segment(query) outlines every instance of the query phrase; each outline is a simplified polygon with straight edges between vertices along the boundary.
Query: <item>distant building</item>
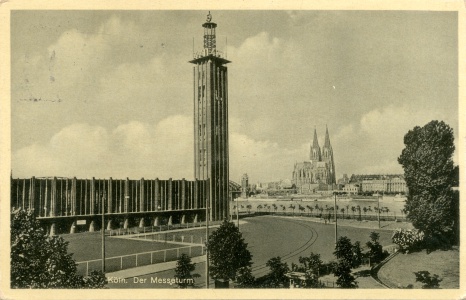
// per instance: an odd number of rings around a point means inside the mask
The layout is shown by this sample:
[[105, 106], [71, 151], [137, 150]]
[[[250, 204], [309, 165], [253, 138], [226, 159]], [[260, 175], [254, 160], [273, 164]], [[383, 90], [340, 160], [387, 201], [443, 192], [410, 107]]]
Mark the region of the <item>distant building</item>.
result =
[[284, 179], [279, 181], [265, 182], [259, 182], [255, 184], [250, 187], [251, 191], [255, 191], [255, 194], [261, 193], [264, 194], [271, 196], [280, 196], [294, 194], [295, 192], [295, 188], [291, 185], [291, 180], [287, 179]]
[[361, 192], [373, 192], [396, 193], [407, 193], [408, 191], [404, 177], [404, 175], [398, 174], [385, 175], [381, 174], [359, 175], [353, 174], [350, 179], [349, 183], [359, 185]]
[[248, 198], [249, 185], [248, 182], [248, 176], [245, 172], [245, 174], [243, 174], [241, 182], [241, 197], [244, 198]]
[[294, 184], [298, 193], [305, 194], [315, 193], [315, 192], [320, 191], [333, 190], [334, 185], [336, 184], [335, 167], [332, 147], [330, 141], [328, 129], [326, 129], [325, 141], [322, 150], [322, 152], [318, 142], [316, 130], [314, 132], [314, 137], [310, 149], [310, 159], [301, 163], [295, 163], [292, 175], [292, 184]]
[[339, 181], [337, 183], [340, 185], [344, 185], [350, 182], [348, 181], [350, 180], [348, 176], [346, 175], [348, 174], [343, 174], [343, 177], [337, 180]]
[[360, 185], [356, 183], [350, 184], [349, 182], [342, 187], [342, 191], [347, 193], [350, 194], [356, 194], [360, 192]]

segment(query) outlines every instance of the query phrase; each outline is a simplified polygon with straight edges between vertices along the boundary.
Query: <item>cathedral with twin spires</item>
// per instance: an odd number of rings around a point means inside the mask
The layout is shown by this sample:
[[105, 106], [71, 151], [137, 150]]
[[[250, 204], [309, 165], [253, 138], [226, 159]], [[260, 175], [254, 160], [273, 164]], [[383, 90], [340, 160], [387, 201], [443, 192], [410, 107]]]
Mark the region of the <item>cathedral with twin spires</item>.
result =
[[318, 141], [316, 129], [314, 131], [314, 136], [313, 141], [310, 147], [310, 153], [309, 160], [299, 163], [295, 163], [292, 178], [292, 182], [296, 187], [297, 192], [303, 194], [311, 194], [320, 191], [328, 191], [333, 189], [333, 185], [336, 184], [335, 166], [334, 162], [333, 151], [330, 141], [328, 130], [328, 127], [326, 130], [324, 146], [321, 151]]

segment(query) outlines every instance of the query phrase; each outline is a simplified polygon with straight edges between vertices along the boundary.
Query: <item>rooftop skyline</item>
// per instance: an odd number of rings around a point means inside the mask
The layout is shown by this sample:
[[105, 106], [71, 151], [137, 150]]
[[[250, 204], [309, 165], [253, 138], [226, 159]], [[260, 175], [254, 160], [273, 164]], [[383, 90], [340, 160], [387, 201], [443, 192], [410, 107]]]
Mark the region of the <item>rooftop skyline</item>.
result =
[[[248, 173], [250, 182], [290, 179], [295, 162], [307, 161], [315, 127], [322, 148], [327, 125], [334, 154], [337, 179], [344, 174], [402, 174], [402, 168], [396, 161], [403, 147], [403, 135], [415, 126], [422, 126], [433, 119], [443, 120], [454, 129], [456, 144], [458, 140], [458, 69], [457, 16], [455, 12], [409, 11], [211, 11], [213, 22], [217, 23], [217, 48], [228, 56], [229, 91], [230, 179], [240, 183], [242, 174]], [[194, 178], [193, 142], [193, 107], [192, 66], [188, 63], [194, 52], [202, 49], [203, 27], [208, 11], [11, 11], [12, 131], [12, 173], [14, 177], [40, 176], [138, 178]]]

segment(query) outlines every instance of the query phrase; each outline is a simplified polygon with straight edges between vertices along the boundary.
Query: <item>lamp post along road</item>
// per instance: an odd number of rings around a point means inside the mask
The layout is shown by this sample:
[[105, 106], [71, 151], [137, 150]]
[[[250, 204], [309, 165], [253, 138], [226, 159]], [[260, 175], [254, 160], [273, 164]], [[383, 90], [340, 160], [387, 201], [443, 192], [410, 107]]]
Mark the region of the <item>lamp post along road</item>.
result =
[[239, 207], [238, 209], [239, 201], [239, 196], [238, 198], [237, 196], [236, 201], [237, 202], [236, 209], [237, 225], [239, 231]]
[[334, 214], [335, 218], [335, 246], [337, 243], [338, 236], [337, 231], [337, 214], [336, 197], [337, 193], [335, 191], [334, 194], [334, 208], [335, 216]]
[[381, 194], [377, 193], [377, 198], [378, 202], [377, 203], [378, 205], [377, 210], [378, 222], [378, 226], [379, 230], [381, 228], [380, 223], [380, 208], [379, 203], [380, 199], [380, 195]]
[[209, 229], [209, 202], [207, 198], [206, 199], [206, 271], [206, 287], [208, 290], [209, 286], [209, 260], [208, 247]]
[[105, 275], [105, 222], [104, 218], [105, 208], [105, 195], [103, 195], [102, 198], [102, 219], [101, 230], [102, 236], [101, 234], [102, 240], [102, 271]]

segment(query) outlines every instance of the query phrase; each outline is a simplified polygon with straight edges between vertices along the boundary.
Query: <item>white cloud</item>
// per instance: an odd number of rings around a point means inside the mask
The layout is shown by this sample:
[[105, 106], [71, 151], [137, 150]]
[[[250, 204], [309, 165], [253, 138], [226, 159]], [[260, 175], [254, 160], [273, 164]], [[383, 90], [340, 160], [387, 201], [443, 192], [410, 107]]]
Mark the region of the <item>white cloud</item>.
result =
[[[57, 40], [40, 52], [29, 52], [14, 63], [12, 83], [13, 174], [36, 174], [72, 176], [154, 177], [193, 178], [192, 109], [192, 70], [188, 62], [191, 35], [187, 39], [187, 55], [181, 54], [184, 50], [169, 48], [174, 41], [165, 36], [163, 26], [140, 27], [143, 23], [128, 22], [113, 16], [96, 25], [91, 34], [76, 30], [64, 31]], [[339, 18], [331, 17], [342, 12], [289, 12], [291, 26], [283, 24], [283, 30], [293, 30], [292, 34], [271, 30], [271, 26], [261, 27], [262, 32], [249, 37], [250, 31], [241, 33], [228, 49], [228, 58], [234, 61], [229, 66], [230, 159], [231, 179], [237, 181], [244, 172], [249, 172], [251, 180], [276, 180], [290, 177], [294, 162], [307, 159], [314, 125], [316, 125], [322, 147], [323, 125], [328, 123], [334, 152], [337, 173], [402, 172], [396, 160], [403, 146], [403, 135], [414, 126], [424, 124], [433, 119], [442, 119], [451, 125], [458, 121], [448, 108], [450, 95], [445, 96], [448, 102], [434, 101], [419, 89], [429, 88], [427, 83], [412, 81], [399, 85], [403, 77], [380, 71], [386, 64], [363, 64], [368, 55], [360, 55], [359, 49], [365, 49], [380, 58], [382, 54], [363, 43], [354, 46], [350, 40], [359, 38], [351, 30], [367, 30], [365, 26], [349, 26]], [[16, 100], [30, 97], [52, 100], [62, 98], [62, 103], [33, 103]], [[411, 102], [403, 106], [381, 106], [387, 103], [401, 103], [411, 97]], [[419, 78], [419, 72], [409, 72], [413, 78]], [[180, 46], [185, 36], [176, 37]], [[399, 57], [403, 53], [393, 52], [393, 57]], [[159, 47], [163, 41], [168, 48]]]
[[36, 144], [30, 145], [12, 153], [12, 168], [14, 177], [45, 176], [59, 176], [133, 178], [145, 177], [150, 178], [169, 178], [192, 178], [193, 174], [192, 135], [192, 125], [191, 118], [184, 116], [179, 115], [168, 117], [154, 125], [134, 121], [120, 125], [111, 132], [102, 127], [85, 124], [74, 124], [63, 129], [54, 135], [48, 143], [42, 145]]
[[236, 182], [240, 182], [242, 174], [247, 173], [251, 182], [266, 181], [276, 181], [280, 179], [290, 179], [295, 161], [301, 161], [307, 159], [307, 154], [309, 145], [303, 145], [297, 149], [288, 149], [280, 147], [278, 143], [271, 142], [265, 139], [261, 140], [255, 140], [243, 134], [235, 133], [230, 134], [230, 179]]
[[339, 177], [344, 173], [352, 174], [365, 173], [403, 173], [401, 166], [398, 164], [397, 159], [404, 147], [403, 138], [408, 131], [416, 126], [423, 126], [433, 119], [443, 120], [441, 113], [433, 113], [423, 108], [419, 108], [415, 114], [405, 106], [397, 106], [391, 105], [370, 111], [363, 115], [360, 120], [344, 126], [340, 127], [337, 133], [331, 137], [335, 158], [336, 172]]
[[[99, 126], [92, 126], [88, 124], [73, 124], [64, 128], [57, 133], [45, 144], [33, 144], [12, 153], [12, 161], [13, 176], [18, 177], [43, 176], [59, 176], [131, 178], [193, 178], [193, 139], [192, 118], [184, 115], [175, 115], [166, 118], [156, 124], [151, 124], [134, 121], [119, 125], [111, 131]], [[265, 139], [261, 140], [255, 140], [246, 135], [233, 132], [230, 135], [230, 176], [233, 181], [239, 181], [243, 173], [248, 173], [252, 181], [269, 181], [290, 178], [294, 162], [307, 159], [308, 144], [303, 145], [298, 149], [287, 149]]]

